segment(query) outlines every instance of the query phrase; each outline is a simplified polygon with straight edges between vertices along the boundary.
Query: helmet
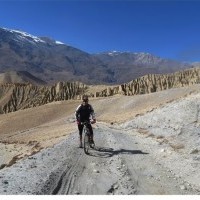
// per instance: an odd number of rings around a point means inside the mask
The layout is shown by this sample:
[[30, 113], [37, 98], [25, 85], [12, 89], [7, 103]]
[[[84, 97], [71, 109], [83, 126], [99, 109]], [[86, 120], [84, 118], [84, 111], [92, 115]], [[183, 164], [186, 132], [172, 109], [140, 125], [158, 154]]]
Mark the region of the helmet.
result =
[[83, 95], [82, 100], [84, 101], [88, 101], [88, 96], [87, 95]]

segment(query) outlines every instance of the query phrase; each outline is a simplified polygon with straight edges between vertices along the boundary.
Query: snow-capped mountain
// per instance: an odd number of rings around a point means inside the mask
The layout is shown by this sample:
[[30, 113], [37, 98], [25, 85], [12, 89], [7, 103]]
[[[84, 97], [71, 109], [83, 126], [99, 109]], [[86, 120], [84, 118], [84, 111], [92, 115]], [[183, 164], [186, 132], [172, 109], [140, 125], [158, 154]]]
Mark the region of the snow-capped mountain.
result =
[[123, 52], [115, 51], [111, 51], [109, 52], [105, 52], [96, 54], [96, 56], [103, 60], [105, 60], [107, 62], [113, 62], [114, 60], [118, 60], [122, 62], [126, 62], [125, 61], [129, 62], [131, 61], [137, 64], [157, 64], [159, 62], [163, 61], [163, 59], [157, 56], [155, 56], [149, 53], [139, 52], [140, 53], [132, 52]]
[[184, 63], [168, 59], [164, 59], [162, 58], [149, 53], [141, 52], [125, 52], [113, 51], [109, 51], [111, 52], [106, 52], [95, 54], [96, 57], [107, 63], [111, 63], [115, 61], [118, 62], [125, 63], [123, 64], [130, 63], [130, 62], [135, 64], [150, 65], [159, 65], [164, 63], [167, 64], [179, 65], [180, 66], [184, 65], [184, 66], [188, 64]]
[[[47, 43], [47, 41], [46, 41], [41, 38], [30, 34], [23, 31], [15, 30], [5, 28], [1, 28], [6, 32], [7, 32], [15, 34], [15, 39], [13, 40], [16, 40], [18, 42], [29, 42], [33, 44], [36, 43], [34, 44], [41, 43]], [[61, 42], [60, 41], [50, 40], [49, 40], [50, 41], [56, 44], [65, 44]]]
[[90, 54], [59, 41], [46, 37], [40, 37], [21, 31], [4, 28], [0, 28], [0, 74], [9, 71], [26, 71], [43, 80], [48, 83], [51, 83], [59, 81], [81, 81], [85, 83], [90, 83], [94, 84], [98, 83], [114, 83], [114, 84], [127, 82], [144, 75], [151, 73], [167, 73], [176, 71], [182, 69], [191, 67], [191, 65], [161, 58], [148, 53], [121, 52], [115, 51], [107, 52], [96, 54]]
[[111, 52], [106, 52], [95, 54], [94, 56], [99, 59], [112, 70], [114, 71], [114, 78], [118, 80], [120, 82], [125, 82], [131, 79], [131, 78], [134, 79], [147, 74], [154, 74], [171, 73], [179, 70], [189, 68], [193, 66], [191, 64], [185, 63], [174, 61], [175, 60], [164, 59], [149, 53], [139, 52], [138, 53], [134, 52], [129, 52], [109, 51]]
[[0, 73], [8, 71], [27, 71], [37, 77], [49, 83], [60, 81], [70, 81], [77, 80], [82, 81], [88, 83], [101, 83], [112, 82], [112, 75], [109, 70], [100, 60], [85, 52], [71, 46], [65, 44], [56, 40], [46, 37], [37, 37], [22, 31], [0, 28]]
[[15, 40], [19, 41], [18, 42], [22, 40], [22, 41], [25, 40], [27, 42], [37, 42], [35, 43], [42, 42], [46, 42], [40, 39], [40, 38], [27, 33], [22, 31], [17, 30], [13, 30], [5, 28], [1, 28], [6, 32], [13, 33], [15, 34]]

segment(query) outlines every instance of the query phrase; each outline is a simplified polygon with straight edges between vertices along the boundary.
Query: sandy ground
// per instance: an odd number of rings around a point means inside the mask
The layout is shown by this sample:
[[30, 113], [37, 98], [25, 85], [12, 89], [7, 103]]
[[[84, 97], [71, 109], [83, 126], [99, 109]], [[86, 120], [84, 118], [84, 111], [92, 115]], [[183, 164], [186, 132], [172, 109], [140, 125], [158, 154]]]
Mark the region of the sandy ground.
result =
[[[97, 141], [96, 144], [96, 150], [91, 151], [91, 156], [85, 155], [82, 149], [77, 148], [78, 137], [76, 125], [74, 121], [74, 111], [81, 101], [70, 101], [56, 102], [35, 108], [15, 112], [0, 116], [0, 127], [1, 131], [0, 136], [0, 164], [1, 168], [0, 173], [0, 194], [199, 194], [200, 186], [198, 182], [199, 178], [199, 111], [199, 96], [200, 88], [198, 84], [194, 86], [185, 88], [173, 89], [152, 94], [136, 96], [118, 96], [107, 98], [91, 99], [90, 103], [94, 106], [98, 122], [94, 127]], [[88, 184], [81, 184], [91, 175]], [[188, 141], [186, 144], [184, 138]], [[96, 187], [92, 187], [95, 183]], [[81, 187], [84, 185], [88, 187]]]

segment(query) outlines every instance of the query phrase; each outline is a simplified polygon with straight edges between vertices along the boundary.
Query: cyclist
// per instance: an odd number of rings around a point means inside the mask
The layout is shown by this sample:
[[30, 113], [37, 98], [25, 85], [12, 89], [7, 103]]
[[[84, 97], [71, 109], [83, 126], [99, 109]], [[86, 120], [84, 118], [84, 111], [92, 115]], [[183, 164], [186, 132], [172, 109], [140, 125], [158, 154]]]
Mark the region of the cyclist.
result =
[[87, 121], [91, 121], [89, 120], [92, 119], [91, 122], [92, 123], [88, 125], [88, 127], [90, 131], [91, 136], [90, 140], [91, 144], [94, 144], [93, 135], [93, 130], [91, 124], [97, 123], [96, 122], [95, 115], [93, 107], [88, 103], [89, 100], [87, 95], [84, 95], [82, 98], [82, 103], [78, 106], [76, 110], [75, 115], [77, 122], [79, 132], [79, 136], [80, 142], [79, 147], [81, 148], [83, 147], [82, 142], [82, 136], [83, 128], [83, 124], [80, 123], [82, 122]]

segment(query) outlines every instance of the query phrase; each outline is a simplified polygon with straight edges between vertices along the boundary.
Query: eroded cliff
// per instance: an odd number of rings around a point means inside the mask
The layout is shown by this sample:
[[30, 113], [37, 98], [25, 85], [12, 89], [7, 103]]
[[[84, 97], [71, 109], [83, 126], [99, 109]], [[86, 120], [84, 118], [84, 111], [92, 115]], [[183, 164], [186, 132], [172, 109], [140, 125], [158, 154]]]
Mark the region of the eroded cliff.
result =
[[155, 74], [150, 74], [136, 79], [128, 83], [125, 83], [118, 86], [112, 87], [108, 87], [104, 90], [95, 94], [97, 97], [106, 96], [111, 96], [117, 94], [130, 95], [134, 95], [150, 93], [160, 91], [177, 87], [182, 87], [200, 83], [200, 68], [190, 68], [192, 69], [185, 70], [170, 74], [163, 75]]
[[54, 101], [58, 101], [76, 99], [81, 99], [82, 94], [87, 94], [91, 97], [103, 97], [110, 96], [118, 94], [125, 95], [134, 95], [150, 93], [164, 90], [177, 87], [182, 87], [200, 83], [200, 67], [196, 68], [192, 68], [187, 70], [181, 71], [175, 73], [163, 75], [155, 74], [150, 74], [136, 79], [128, 83], [126, 83], [116, 86], [106, 86], [102, 89], [97, 91], [89, 89], [93, 87], [79, 82], [59, 82], [52, 86], [37, 86], [30, 84], [6, 84], [0, 85], [0, 113], [6, 113], [16, 111], [22, 109], [43, 105]]
[[43, 105], [53, 101], [58, 101], [74, 99], [78, 99], [85, 91], [87, 87], [87, 86], [81, 83], [77, 82], [60, 82], [52, 86], [35, 86], [31, 84], [5, 84], [0, 86], [0, 111], [1, 113], [5, 113], [12, 112], [17, 110]]

